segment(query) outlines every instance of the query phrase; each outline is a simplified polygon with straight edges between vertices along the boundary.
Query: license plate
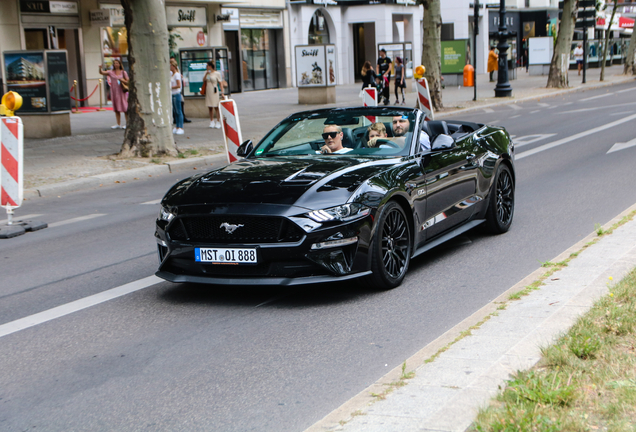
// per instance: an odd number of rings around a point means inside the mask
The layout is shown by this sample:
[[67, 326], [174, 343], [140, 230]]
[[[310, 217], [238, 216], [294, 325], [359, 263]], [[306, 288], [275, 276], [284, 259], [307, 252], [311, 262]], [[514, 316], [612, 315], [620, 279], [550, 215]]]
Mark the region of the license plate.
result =
[[195, 261], [197, 262], [219, 264], [257, 264], [257, 252], [255, 248], [195, 248]]

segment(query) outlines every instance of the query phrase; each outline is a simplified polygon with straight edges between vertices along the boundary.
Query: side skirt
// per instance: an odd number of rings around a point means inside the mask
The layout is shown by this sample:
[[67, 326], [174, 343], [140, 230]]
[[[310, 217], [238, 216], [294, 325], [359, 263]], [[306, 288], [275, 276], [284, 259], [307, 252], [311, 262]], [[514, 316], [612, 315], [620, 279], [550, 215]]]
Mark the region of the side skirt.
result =
[[446, 234], [430, 242], [425, 244], [414, 252], [413, 258], [443, 243], [473, 228], [485, 222], [485, 219], [481, 219], [477, 220], [474, 220], [465, 224]]

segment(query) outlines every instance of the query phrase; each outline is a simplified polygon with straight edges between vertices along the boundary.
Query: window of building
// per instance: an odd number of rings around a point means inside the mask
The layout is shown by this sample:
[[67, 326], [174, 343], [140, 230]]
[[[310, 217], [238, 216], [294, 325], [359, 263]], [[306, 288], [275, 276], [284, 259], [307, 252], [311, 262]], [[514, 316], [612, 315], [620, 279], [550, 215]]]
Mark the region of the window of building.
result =
[[317, 10], [312, 17], [310, 24], [308, 38], [308, 44], [330, 44], [330, 39], [329, 32], [325, 17], [320, 10]]
[[243, 78], [244, 90], [257, 90], [274, 88], [278, 88], [278, 68], [276, 42], [276, 30], [268, 29], [241, 29], [242, 56]]

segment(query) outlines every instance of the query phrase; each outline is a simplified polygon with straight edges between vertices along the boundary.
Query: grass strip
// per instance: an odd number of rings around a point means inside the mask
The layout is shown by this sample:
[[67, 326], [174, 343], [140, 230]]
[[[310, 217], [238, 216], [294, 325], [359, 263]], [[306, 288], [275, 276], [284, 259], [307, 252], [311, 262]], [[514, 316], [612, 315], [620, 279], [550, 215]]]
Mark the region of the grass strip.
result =
[[480, 411], [470, 431], [593, 431], [597, 430], [616, 431], [636, 431], [636, 268], [619, 283], [613, 286], [611, 279], [608, 283], [611, 292], [599, 300], [590, 311], [580, 317], [572, 328], [552, 345], [542, 349], [542, 358], [536, 366], [527, 371], [518, 371], [503, 387], [487, 408]]

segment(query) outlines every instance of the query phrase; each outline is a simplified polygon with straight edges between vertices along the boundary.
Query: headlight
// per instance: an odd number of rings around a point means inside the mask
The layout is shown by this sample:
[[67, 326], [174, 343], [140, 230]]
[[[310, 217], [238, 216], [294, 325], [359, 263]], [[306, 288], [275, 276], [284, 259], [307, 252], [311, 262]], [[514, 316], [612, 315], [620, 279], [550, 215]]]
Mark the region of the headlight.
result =
[[159, 220], [161, 220], [169, 222], [173, 219], [174, 219], [175, 215], [167, 210], [166, 208], [162, 207], [160, 209], [159, 216]]
[[308, 217], [317, 222], [341, 221], [345, 222], [364, 217], [370, 213], [371, 209], [361, 204], [355, 203], [349, 203], [340, 206], [319, 210], [313, 211], [307, 214]]

